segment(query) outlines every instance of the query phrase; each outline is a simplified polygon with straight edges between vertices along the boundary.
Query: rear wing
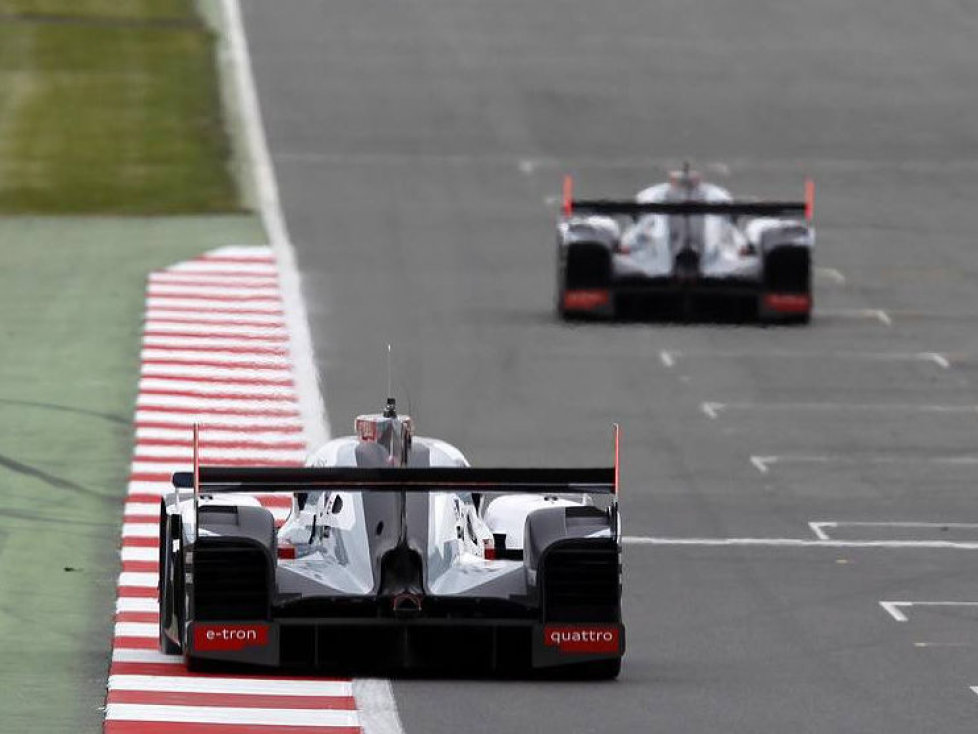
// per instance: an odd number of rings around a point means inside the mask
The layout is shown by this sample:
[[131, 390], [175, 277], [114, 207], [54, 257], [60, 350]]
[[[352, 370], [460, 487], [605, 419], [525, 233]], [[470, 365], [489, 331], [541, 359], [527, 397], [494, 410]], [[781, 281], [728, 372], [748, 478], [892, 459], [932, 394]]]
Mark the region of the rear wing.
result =
[[734, 217], [748, 216], [759, 217], [802, 217], [811, 223], [814, 215], [814, 183], [810, 178], [805, 181], [805, 201], [741, 201], [719, 202], [690, 201], [668, 202], [640, 202], [633, 200], [595, 199], [573, 199], [573, 181], [568, 175], [565, 179], [562, 212], [566, 218], [578, 214], [638, 216], [653, 214], [690, 216], [699, 215], [724, 215]]
[[[238, 492], [269, 493], [287, 493], [327, 490], [424, 493], [429, 492], [460, 491], [522, 493], [575, 493], [616, 494], [616, 467], [586, 468], [479, 468], [457, 467], [406, 468], [306, 467], [288, 468], [199, 466], [198, 471], [198, 493], [213, 494]], [[189, 489], [194, 487], [193, 472], [178, 472], [173, 475], [174, 488]]]

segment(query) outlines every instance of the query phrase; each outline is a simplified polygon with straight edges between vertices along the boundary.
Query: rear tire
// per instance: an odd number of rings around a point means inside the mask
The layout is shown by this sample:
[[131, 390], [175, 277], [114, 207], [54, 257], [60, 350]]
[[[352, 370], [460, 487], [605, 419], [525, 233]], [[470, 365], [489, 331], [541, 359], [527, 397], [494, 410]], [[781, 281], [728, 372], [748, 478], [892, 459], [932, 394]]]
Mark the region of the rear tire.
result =
[[173, 525], [170, 517], [164, 515], [162, 521], [165, 525], [165, 530], [161, 534], [164, 542], [161, 546], [161, 564], [160, 571], [161, 577], [159, 607], [159, 650], [166, 655], [180, 655], [183, 646], [173, 641], [165, 632], [175, 621], [178, 632], [183, 628], [183, 590], [182, 583], [183, 579], [182, 564], [173, 554]]

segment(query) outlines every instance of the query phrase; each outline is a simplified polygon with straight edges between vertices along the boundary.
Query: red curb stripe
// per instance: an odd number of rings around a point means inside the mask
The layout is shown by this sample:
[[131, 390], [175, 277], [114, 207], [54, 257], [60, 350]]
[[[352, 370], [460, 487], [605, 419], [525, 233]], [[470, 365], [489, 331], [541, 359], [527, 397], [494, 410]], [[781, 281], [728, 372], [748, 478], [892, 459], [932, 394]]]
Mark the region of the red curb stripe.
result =
[[232, 415], [250, 417], [274, 417], [299, 418], [298, 410], [244, 409], [209, 407], [194, 408], [149, 404], [137, 404], [137, 410], [165, 413], [183, 414], [187, 416], [189, 421], [193, 422], [194, 418], [209, 415]]
[[[183, 658], [179, 656], [173, 656], [172, 662], [144, 662], [112, 661], [109, 675], [163, 675], [175, 677], [214, 678], [228, 678], [227, 672], [191, 672], [187, 670]], [[267, 673], [236, 673], [233, 677], [247, 680], [258, 679], [267, 679], [273, 676], [275, 680], [296, 681], [339, 682], [349, 682], [350, 678], [310, 675], [306, 676], [296, 675], [283, 675], [275, 674], [271, 676]]]
[[232, 370], [237, 369], [256, 371], [275, 371], [280, 372], [288, 368], [287, 364], [279, 362], [236, 360], [232, 361], [222, 361], [202, 359], [188, 360], [182, 360], [159, 358], [142, 358], [141, 365], [151, 365], [175, 367], [207, 367], [220, 368]]
[[241, 377], [227, 377], [199, 375], [161, 374], [143, 374], [143, 379], [203, 383], [233, 386], [261, 386], [294, 388], [294, 382], [292, 378], [253, 377], [249, 378]]
[[[303, 429], [300, 424], [269, 427], [265, 426], [236, 426], [204, 425], [202, 430], [213, 430], [232, 431], [242, 433], [276, 433], [292, 435], [293, 434], [302, 433]], [[192, 427], [192, 419], [185, 422], [139, 421], [134, 424], [137, 429], [152, 429], [185, 430], [190, 431]]]
[[[279, 342], [284, 343], [288, 342], [288, 337], [280, 334], [232, 334], [215, 332], [211, 333], [190, 331], [182, 332], [162, 330], [144, 331], [144, 337], [200, 338], [205, 338], [211, 340], [218, 340], [223, 339], [230, 342], [253, 341]], [[270, 332], [274, 328], [269, 328]]]
[[[206, 465], [214, 465], [240, 467], [257, 466], [282, 467], [302, 467], [302, 461], [279, 459], [265, 459], [257, 460], [253, 458], [229, 458], [209, 459], [205, 457], [201, 461]], [[134, 461], [141, 462], [173, 465], [177, 471], [181, 467], [185, 467], [190, 472], [192, 459], [168, 457], [160, 457], [139, 455], [134, 457]]]
[[158, 613], [152, 612], [133, 612], [118, 612], [115, 616], [115, 622], [142, 623], [150, 623], [155, 624], [159, 622], [159, 617]]
[[109, 690], [107, 703], [122, 703], [160, 705], [178, 705], [276, 709], [355, 710], [355, 699], [351, 696], [284, 696], [256, 694], [233, 694], [116, 690]]
[[179, 352], [191, 352], [198, 353], [217, 352], [233, 354], [248, 354], [257, 356], [272, 355], [284, 355], [288, 353], [288, 347], [277, 346], [261, 347], [257, 346], [237, 347], [230, 345], [223, 346], [193, 345], [167, 342], [154, 344], [148, 344], [144, 342], [142, 349], [147, 350], [163, 350]]
[[249, 328], [280, 329], [288, 328], [285, 321], [265, 320], [255, 320], [234, 318], [220, 319], [222, 320], [175, 316], [171, 315], [172, 311], [165, 309], [154, 309], [146, 316], [145, 324], [168, 324], [185, 326], [189, 325], [208, 326], [212, 325], [223, 326], [237, 326]]
[[202, 292], [199, 296], [188, 294], [179, 294], [155, 292], [152, 286], [148, 290], [147, 297], [156, 300], [174, 300], [181, 301], [194, 300], [218, 303], [249, 303], [253, 304], [264, 303], [271, 305], [281, 305], [281, 298], [264, 295], [220, 295]]
[[[155, 651], [159, 649], [159, 639], [156, 637], [145, 637], [115, 636], [113, 643], [113, 648], [118, 649], [122, 648], [129, 649], [142, 649]], [[155, 598], [156, 593], [156, 588], [151, 589]]]
[[150, 503], [158, 505], [161, 501], [161, 496], [147, 493], [137, 493], [129, 493], [126, 497], [126, 502], [139, 503]]
[[196, 398], [219, 400], [247, 400], [277, 402], [287, 402], [296, 403], [295, 396], [286, 394], [273, 394], [240, 392], [224, 393], [216, 393], [204, 391], [186, 390], [169, 390], [158, 388], [140, 389], [139, 397], [152, 395], [159, 396]]
[[[305, 451], [305, 442], [295, 441], [284, 441], [280, 442], [268, 441], [224, 440], [213, 440], [204, 438], [205, 447], [209, 449], [260, 449]], [[192, 449], [192, 441], [186, 441], [178, 439], [165, 439], [145, 438], [137, 440], [137, 449], [143, 447], [176, 447]]]

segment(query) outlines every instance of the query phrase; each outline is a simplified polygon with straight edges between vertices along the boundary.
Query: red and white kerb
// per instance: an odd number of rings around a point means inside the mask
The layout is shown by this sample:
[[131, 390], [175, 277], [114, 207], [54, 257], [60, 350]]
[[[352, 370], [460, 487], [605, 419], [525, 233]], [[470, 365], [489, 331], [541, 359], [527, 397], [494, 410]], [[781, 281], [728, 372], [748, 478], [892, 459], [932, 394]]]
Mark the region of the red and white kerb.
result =
[[[200, 675], [189, 673], [179, 656], [163, 656], [158, 650], [158, 527], [160, 495], [169, 488], [172, 472], [194, 469], [196, 492], [198, 464], [298, 466], [303, 462], [306, 447], [294, 383], [277, 270], [272, 250], [262, 247], [226, 247], [149, 276], [139, 389], [135, 417], [136, 440], [122, 530], [122, 571], [118, 582], [114, 637], [104, 725], [104, 734], [281, 734], [299, 731], [309, 734], [350, 734], [361, 731], [351, 680], [335, 679]], [[196, 628], [205, 647], [261, 644], [262, 629], [234, 625]], [[292, 499], [287, 496], [259, 496], [280, 523], [287, 517]]]

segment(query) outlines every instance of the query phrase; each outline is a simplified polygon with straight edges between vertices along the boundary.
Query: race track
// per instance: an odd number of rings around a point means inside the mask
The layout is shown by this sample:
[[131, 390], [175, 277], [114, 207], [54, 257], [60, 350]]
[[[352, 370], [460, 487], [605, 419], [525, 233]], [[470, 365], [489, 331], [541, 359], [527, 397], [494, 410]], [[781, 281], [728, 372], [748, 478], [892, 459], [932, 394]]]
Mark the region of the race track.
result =
[[[978, 407], [978, 272], [973, 213], [978, 184], [978, 100], [975, 96], [978, 10], [962, 0], [785, 2], [514, 0], [292, 0], [274, 3], [244, 0], [243, 7], [263, 115], [299, 266], [333, 432], [345, 432], [356, 413], [379, 409], [386, 389], [385, 344], [394, 343], [397, 396], [426, 434], [449, 438], [479, 464], [595, 464], [609, 460], [609, 423], [623, 423], [625, 532], [634, 537], [696, 540], [627, 545], [624, 600], [629, 646], [621, 679], [605, 684], [409, 680], [394, 685], [407, 734], [468, 731], [861, 732], [972, 732], [978, 709], [978, 605], [880, 605], [884, 602], [978, 602], [973, 543], [978, 540]], [[564, 172], [574, 173], [581, 195], [627, 195], [687, 158], [739, 194], [796, 197], [807, 174], [818, 182], [816, 312], [810, 328], [736, 328], [697, 324], [560, 325], [553, 317], [553, 200]]]

